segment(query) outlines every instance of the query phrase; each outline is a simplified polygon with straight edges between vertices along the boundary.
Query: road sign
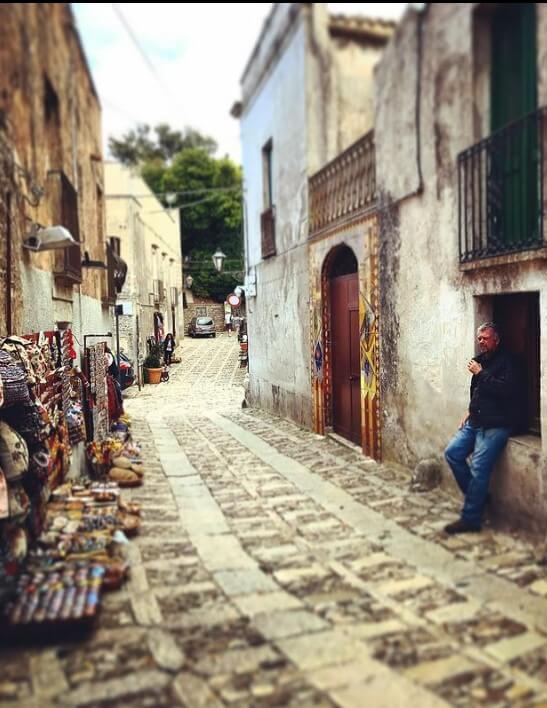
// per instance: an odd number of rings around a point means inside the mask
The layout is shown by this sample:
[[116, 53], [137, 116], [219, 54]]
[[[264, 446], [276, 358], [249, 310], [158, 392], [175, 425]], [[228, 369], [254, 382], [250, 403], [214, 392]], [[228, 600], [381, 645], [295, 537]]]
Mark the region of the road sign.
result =
[[227, 301], [232, 307], [238, 307], [240, 304], [240, 298], [234, 293], [233, 293], [228, 296]]

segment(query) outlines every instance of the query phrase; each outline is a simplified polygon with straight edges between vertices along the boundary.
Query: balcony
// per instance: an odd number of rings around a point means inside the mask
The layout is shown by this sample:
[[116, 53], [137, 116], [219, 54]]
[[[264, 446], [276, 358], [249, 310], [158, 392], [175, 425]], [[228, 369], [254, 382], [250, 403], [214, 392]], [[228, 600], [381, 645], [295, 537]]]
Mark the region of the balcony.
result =
[[276, 255], [275, 230], [275, 207], [271, 206], [261, 214], [261, 244], [262, 258], [267, 258]]
[[543, 207], [546, 198], [544, 179], [545, 170], [546, 108], [542, 108], [512, 123], [464, 151], [458, 156], [459, 246], [459, 257], [462, 265], [485, 259], [527, 252], [531, 253], [546, 246], [544, 234]]
[[158, 279], [153, 279], [153, 296], [154, 304], [157, 305], [165, 301], [165, 291], [164, 286], [162, 281]]
[[309, 179], [309, 234], [310, 239], [327, 229], [350, 221], [358, 214], [376, 205], [376, 186], [374, 132], [370, 131], [324, 167]]
[[106, 248], [106, 261], [107, 265], [106, 276], [106, 294], [103, 298], [103, 303], [107, 305], [115, 305], [116, 303], [117, 292], [115, 282], [115, 254], [111, 243], [107, 241]]
[[[53, 218], [68, 229], [76, 241], [80, 242], [80, 236], [78, 212], [78, 195], [72, 184], [64, 172], [55, 170], [48, 173], [47, 180], [47, 186], [54, 212]], [[55, 258], [54, 275], [56, 280], [67, 286], [82, 283], [81, 253], [79, 244], [66, 248], [57, 254]]]

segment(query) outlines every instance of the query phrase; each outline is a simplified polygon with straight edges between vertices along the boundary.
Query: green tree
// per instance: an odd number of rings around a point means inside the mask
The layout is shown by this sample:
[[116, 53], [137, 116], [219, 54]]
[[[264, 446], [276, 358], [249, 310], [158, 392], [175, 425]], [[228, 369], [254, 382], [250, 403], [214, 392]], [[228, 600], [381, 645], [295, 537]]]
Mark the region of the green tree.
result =
[[186, 127], [183, 131], [173, 130], [168, 124], [162, 123], [154, 127], [153, 132], [148, 124], [138, 124], [136, 129], [128, 131], [119, 139], [112, 136], [109, 137], [109, 149], [113, 157], [123, 164], [133, 166], [158, 161], [165, 164], [169, 164], [175, 155], [185, 149], [199, 147], [209, 154], [214, 154], [218, 147], [216, 141], [211, 137], [202, 134], [194, 128]]
[[[214, 140], [191, 128], [186, 128], [184, 132], [176, 131], [163, 123], [155, 127], [155, 138], [151, 133], [149, 125], [141, 124], [118, 140], [110, 137], [109, 146], [113, 155], [126, 165], [139, 165], [143, 179], [166, 207], [165, 193], [176, 194], [176, 201], [168, 206], [181, 209], [181, 234], [182, 252], [185, 259], [185, 273], [193, 276], [193, 290], [199, 296], [209, 296], [220, 302], [242, 280], [235, 274], [243, 271], [242, 214], [242, 176], [241, 169], [227, 157], [218, 159], [213, 156], [217, 146]], [[227, 256], [224, 266], [225, 273], [217, 273], [213, 266], [211, 255], [220, 247]]]
[[[210, 296], [220, 301], [242, 280], [233, 274], [243, 270], [242, 245], [241, 169], [228, 158], [216, 159], [199, 148], [184, 150], [175, 156], [171, 165], [165, 168], [161, 182], [161, 192], [179, 193], [174, 205], [181, 208], [182, 251], [188, 259], [186, 270], [194, 279], [193, 290], [199, 296]], [[224, 267], [228, 274], [219, 274], [214, 270], [211, 257], [215, 250], [220, 247], [227, 256]], [[151, 166], [143, 175], [149, 174], [157, 180], [157, 174]]]

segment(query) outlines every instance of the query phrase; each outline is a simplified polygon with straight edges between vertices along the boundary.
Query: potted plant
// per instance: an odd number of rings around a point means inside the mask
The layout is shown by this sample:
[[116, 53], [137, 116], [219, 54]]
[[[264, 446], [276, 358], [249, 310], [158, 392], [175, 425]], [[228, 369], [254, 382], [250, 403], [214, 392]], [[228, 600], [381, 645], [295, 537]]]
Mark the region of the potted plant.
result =
[[157, 342], [150, 345], [148, 354], [144, 360], [143, 364], [145, 383], [156, 384], [160, 382], [163, 369], [161, 362], [161, 345]]

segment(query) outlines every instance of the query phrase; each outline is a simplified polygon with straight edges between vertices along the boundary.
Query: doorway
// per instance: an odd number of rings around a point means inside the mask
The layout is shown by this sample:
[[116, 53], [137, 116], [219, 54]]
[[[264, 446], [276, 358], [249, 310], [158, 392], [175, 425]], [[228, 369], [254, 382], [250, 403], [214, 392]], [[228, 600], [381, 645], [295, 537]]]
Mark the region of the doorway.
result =
[[328, 273], [331, 366], [332, 396], [332, 423], [334, 432], [359, 445], [362, 441], [361, 426], [360, 344], [359, 311], [359, 285], [357, 260], [352, 250], [346, 246], [341, 246], [332, 256]]

